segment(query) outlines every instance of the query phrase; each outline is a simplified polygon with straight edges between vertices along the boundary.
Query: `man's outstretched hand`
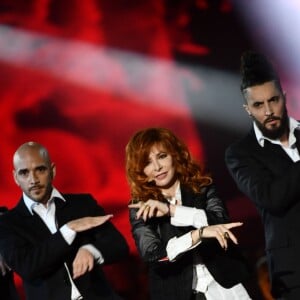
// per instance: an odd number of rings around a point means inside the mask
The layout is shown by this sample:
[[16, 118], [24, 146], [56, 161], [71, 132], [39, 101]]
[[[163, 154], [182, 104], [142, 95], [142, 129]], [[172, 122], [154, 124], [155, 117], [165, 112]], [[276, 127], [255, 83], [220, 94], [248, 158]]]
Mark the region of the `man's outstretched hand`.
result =
[[99, 216], [93, 217], [85, 217], [73, 220], [67, 223], [67, 225], [68, 227], [76, 232], [80, 232], [88, 230], [95, 227], [99, 226], [103, 224], [113, 217], [114, 216], [110, 214], [110, 215]]

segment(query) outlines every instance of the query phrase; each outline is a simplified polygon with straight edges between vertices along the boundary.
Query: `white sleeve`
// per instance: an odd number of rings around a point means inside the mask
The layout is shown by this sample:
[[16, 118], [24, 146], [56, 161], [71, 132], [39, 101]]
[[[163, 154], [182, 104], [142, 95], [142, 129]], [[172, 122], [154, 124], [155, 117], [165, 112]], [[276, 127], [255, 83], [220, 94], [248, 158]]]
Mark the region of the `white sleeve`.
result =
[[201, 242], [201, 240], [197, 243], [194, 245], [192, 245], [192, 241], [191, 232], [189, 232], [179, 237], [174, 237], [168, 241], [168, 243], [166, 249], [168, 258], [170, 261], [174, 261], [179, 254], [186, 252], [198, 246]]
[[63, 237], [69, 245], [71, 245], [75, 238], [77, 233], [73, 230], [71, 228], [70, 229], [66, 223], [65, 225], [64, 225], [59, 229]]
[[204, 210], [203, 209], [199, 209], [192, 207], [183, 206], [177, 205], [175, 211], [175, 213], [173, 217], [171, 217], [171, 224], [175, 226], [192, 226], [196, 228], [199, 228], [203, 226], [207, 226], [208, 224], [206, 214]]
[[101, 253], [96, 247], [91, 244], [87, 244], [81, 247], [82, 248], [83, 248], [87, 250], [92, 254], [94, 258], [97, 263], [98, 264], [102, 264], [104, 263], [104, 259]]

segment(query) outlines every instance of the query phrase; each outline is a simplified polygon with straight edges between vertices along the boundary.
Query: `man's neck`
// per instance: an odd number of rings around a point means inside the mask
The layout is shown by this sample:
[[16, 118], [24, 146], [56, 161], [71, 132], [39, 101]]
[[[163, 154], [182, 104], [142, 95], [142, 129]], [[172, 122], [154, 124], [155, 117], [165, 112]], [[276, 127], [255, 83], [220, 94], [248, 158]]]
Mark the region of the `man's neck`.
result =
[[284, 134], [279, 138], [281, 139], [279, 139], [281, 143], [284, 147], [288, 147], [289, 145], [289, 129], [288, 127]]

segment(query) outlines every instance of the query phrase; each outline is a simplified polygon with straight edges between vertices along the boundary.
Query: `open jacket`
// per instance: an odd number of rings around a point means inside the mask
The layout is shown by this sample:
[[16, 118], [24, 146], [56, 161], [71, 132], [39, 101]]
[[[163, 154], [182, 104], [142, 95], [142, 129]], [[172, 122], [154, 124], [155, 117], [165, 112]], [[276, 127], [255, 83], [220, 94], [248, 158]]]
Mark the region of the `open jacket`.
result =
[[[115, 262], [128, 255], [128, 247], [126, 241], [116, 228], [109, 222], [90, 230], [78, 233], [71, 246], [66, 242], [59, 230], [52, 234], [42, 220], [37, 214], [31, 214], [27, 208], [22, 198], [17, 206], [0, 218], [0, 246], [3, 256], [7, 263], [23, 280], [27, 300], [71, 300], [71, 285], [64, 264], [66, 262], [72, 275], [72, 264], [79, 247], [89, 243], [94, 245], [101, 253], [106, 264]], [[89, 194], [64, 194], [65, 202], [60, 199], [55, 199], [56, 209], [55, 214], [58, 228], [72, 220], [87, 216], [104, 215], [104, 211]], [[75, 284], [85, 300], [114, 299], [119, 299], [112, 290], [105, 278], [101, 266], [95, 264], [92, 270], [74, 280]]]
[[[135, 220], [136, 209], [130, 209], [130, 220], [132, 228], [132, 233], [136, 243], [137, 248], [142, 258], [149, 265], [149, 278], [151, 299], [160, 300], [176, 299], [177, 300], [187, 300], [191, 298], [192, 291], [193, 269], [193, 255], [194, 251], [198, 252], [202, 258], [204, 263], [212, 275], [218, 283], [227, 288], [231, 287], [241, 282], [248, 277], [249, 273], [248, 267], [236, 247], [230, 244], [228, 251], [224, 251], [215, 239], [203, 239], [199, 246], [190, 251], [183, 253], [173, 262], [159, 262], [159, 260], [167, 255], [166, 250], [166, 246], [169, 240], [175, 236], [178, 237], [196, 228], [190, 227], [177, 227], [170, 224], [170, 217], [153, 218], [146, 222], [141, 219]], [[229, 219], [225, 208], [222, 202], [217, 195], [213, 185], [205, 188], [202, 194], [196, 194], [183, 187], [181, 188], [182, 198], [182, 205], [205, 210], [209, 225], [224, 223], [228, 223]]]
[[[238, 141], [229, 147], [226, 152], [225, 159], [227, 166], [237, 185], [240, 190], [253, 201], [262, 218], [265, 231], [266, 249], [273, 294], [275, 296], [287, 288], [300, 287], [300, 262], [299, 258], [300, 242], [300, 162], [294, 162], [280, 146], [265, 140], [264, 148], [258, 144], [253, 128], [246, 137]], [[297, 146], [300, 152], [300, 139], [299, 130], [295, 130], [295, 134], [297, 141]]]

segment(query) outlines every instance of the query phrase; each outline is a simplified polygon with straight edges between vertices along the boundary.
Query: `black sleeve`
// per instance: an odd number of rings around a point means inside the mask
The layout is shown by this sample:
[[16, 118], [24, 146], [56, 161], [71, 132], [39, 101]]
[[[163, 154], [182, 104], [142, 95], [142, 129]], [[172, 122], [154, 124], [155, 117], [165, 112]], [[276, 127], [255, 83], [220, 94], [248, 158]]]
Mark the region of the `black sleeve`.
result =
[[30, 232], [27, 234], [24, 229], [23, 231], [10, 220], [11, 215], [8, 213], [0, 218], [0, 248], [3, 256], [8, 266], [11, 268], [23, 278], [28, 280], [38, 278], [57, 268], [57, 263], [62, 264], [66, 255], [70, 252], [71, 248], [66, 242], [59, 231], [38, 243], [32, 241]]
[[166, 245], [162, 241], [157, 232], [154, 228], [148, 221], [146, 224], [142, 218], [137, 219], [135, 218], [137, 209], [129, 209], [129, 216], [132, 230], [132, 234], [135, 241], [136, 246], [141, 257], [145, 262], [156, 262], [161, 259], [167, 256]]
[[[226, 150], [225, 157], [225, 161], [230, 173], [235, 181], [239, 189], [253, 201], [257, 206], [266, 210], [273, 214], [281, 214], [292, 206], [295, 202], [299, 201], [300, 193], [300, 162], [285, 164], [281, 167], [277, 164], [274, 169], [271, 162], [268, 164], [266, 160], [260, 159], [250, 153], [242, 147], [232, 146]], [[280, 161], [279, 161], [275, 163], [280, 165]]]
[[217, 193], [215, 185], [211, 185], [205, 188], [206, 204], [205, 211], [207, 216], [208, 224], [210, 225], [227, 223], [229, 222], [229, 218], [228, 213], [223, 201], [220, 199]]

